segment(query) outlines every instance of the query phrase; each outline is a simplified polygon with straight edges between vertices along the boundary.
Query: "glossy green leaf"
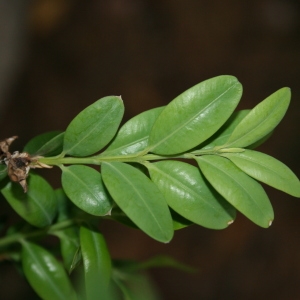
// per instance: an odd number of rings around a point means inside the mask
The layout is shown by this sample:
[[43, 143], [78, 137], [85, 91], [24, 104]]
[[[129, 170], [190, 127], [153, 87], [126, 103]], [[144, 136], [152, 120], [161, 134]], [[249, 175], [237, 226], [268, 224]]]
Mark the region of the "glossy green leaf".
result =
[[64, 153], [76, 156], [88, 156], [100, 150], [109, 143], [114, 136], [117, 130], [123, 116], [124, 110], [123, 102], [120, 97], [114, 96], [108, 96], [97, 101], [80, 112], [72, 121], [69, 125], [65, 133], [64, 140]]
[[197, 149], [209, 149], [225, 144], [225, 143], [228, 139], [233, 131], [236, 127], [245, 117], [250, 111], [251, 110], [240, 110], [242, 111], [234, 112], [232, 115], [220, 129], [211, 137], [206, 141], [197, 147]]
[[157, 119], [153, 126], [149, 139], [149, 151], [163, 155], [169, 155], [183, 152], [192, 148], [200, 144], [214, 134], [226, 121], [230, 116], [236, 107], [242, 95], [242, 86], [234, 76], [219, 76], [202, 82], [186, 91], [170, 102]]
[[101, 154], [107, 156], [125, 155], [130, 154], [137, 153], [143, 150], [148, 146], [148, 142], [149, 134], [155, 121], [162, 111], [163, 111], [164, 107], [160, 107], [143, 112], [136, 116], [123, 125], [121, 129], [118, 132], [115, 138], [108, 148]]
[[227, 153], [223, 155], [228, 158], [237, 166], [246, 173], [252, 177], [273, 187], [289, 194], [296, 197], [300, 197], [300, 184], [299, 180], [295, 174], [284, 164], [276, 159], [270, 156], [263, 153], [251, 150], [246, 150], [241, 153]]
[[100, 173], [94, 169], [90, 167], [81, 165], [72, 165], [68, 167], [62, 166], [62, 185], [64, 190], [66, 194], [73, 203], [78, 207], [84, 211], [90, 214], [98, 216], [103, 216], [109, 213], [112, 207], [113, 202], [111, 198], [104, 187]]
[[273, 210], [267, 195], [261, 185], [233, 164], [229, 159], [222, 157], [211, 155], [204, 155], [196, 159], [201, 170], [207, 179], [216, 190], [231, 204], [253, 222], [258, 225], [266, 228], [270, 226], [274, 218]]
[[15, 211], [24, 219], [29, 223], [35, 226], [40, 227], [44, 227], [50, 225], [52, 221], [56, 215], [57, 209], [57, 200], [54, 191], [47, 181], [40, 176], [31, 172], [27, 180], [29, 188], [26, 194], [18, 183], [8, 182], [1, 190], [3, 195]]
[[285, 114], [290, 102], [291, 93], [289, 88], [282, 88], [268, 97], [263, 101], [253, 108], [250, 112], [238, 125], [232, 133], [228, 140], [223, 147], [245, 147], [254, 143], [262, 138], [271, 132], [278, 124], [281, 120]]
[[[74, 258], [80, 246], [79, 238], [79, 234], [78, 230], [77, 225], [76, 225], [57, 231], [53, 232], [52, 234], [57, 236], [60, 240], [60, 248], [63, 261], [64, 265], [66, 269], [69, 273], [75, 268], [73, 266], [74, 262]], [[70, 218], [70, 211], [69, 213], [70, 206], [69, 204], [71, 203], [62, 189], [56, 189], [55, 192], [58, 202], [58, 212], [57, 223], [65, 221]]]
[[27, 242], [23, 242], [22, 252], [21, 257], [23, 270], [26, 277], [32, 287], [41, 298], [47, 300], [59, 299], [63, 300], [70, 299], [77, 299], [68, 276], [62, 266], [50, 252], [35, 244]]
[[130, 165], [119, 162], [115, 162], [111, 163], [102, 163], [102, 172], [103, 180], [110, 194], [118, 205], [138, 227], [151, 237], [162, 242], [169, 242], [173, 235], [173, 228], [172, 219], [165, 199], [155, 184], [142, 172]]
[[100, 232], [85, 226], [80, 227], [80, 241], [84, 267], [85, 277], [85, 284], [86, 290], [87, 300], [102, 299], [106, 299], [105, 295], [108, 293], [108, 288], [111, 276], [111, 260], [110, 256], [105, 240], [103, 236]]
[[177, 161], [162, 161], [146, 165], [148, 168], [153, 182], [157, 185], [167, 201], [168, 205], [179, 214], [185, 218], [199, 225], [213, 229], [221, 229], [225, 228], [235, 220], [235, 210], [230, 204], [211, 188], [200, 172], [199, 169], [189, 164]]
[[64, 132], [58, 131], [54, 131], [52, 132], [48, 132], [37, 136], [32, 139], [28, 142], [24, 148], [24, 151], [30, 153], [31, 155], [48, 156], [53, 156], [57, 155], [61, 153], [63, 149], [63, 146]]

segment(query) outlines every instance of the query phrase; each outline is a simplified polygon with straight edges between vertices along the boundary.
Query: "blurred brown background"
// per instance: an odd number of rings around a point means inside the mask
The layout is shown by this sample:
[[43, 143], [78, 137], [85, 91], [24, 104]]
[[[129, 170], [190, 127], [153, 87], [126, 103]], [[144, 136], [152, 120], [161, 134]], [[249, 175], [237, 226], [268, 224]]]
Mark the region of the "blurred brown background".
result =
[[[186, 89], [203, 80], [222, 74], [235, 75], [244, 86], [244, 94], [239, 108], [250, 108], [281, 87], [288, 86], [292, 89], [292, 102], [286, 116], [273, 135], [260, 149], [284, 162], [300, 175], [299, 151], [300, 85], [300, 3], [295, 0], [255, 0], [251, 1], [223, 0], [202, 1], [198, 0], [175, 1], [161, 0], [110, 0], [104, 1], [40, 0], [30, 1], [26, 4], [20, 0], [0, 0], [0, 138], [19, 135], [13, 150], [20, 149], [31, 138], [38, 134], [53, 130], [63, 130], [78, 112], [101, 97], [109, 95], [122, 95], [126, 111], [124, 121], [145, 110], [166, 104]], [[168, 269], [157, 269], [150, 272], [164, 299], [300, 299], [300, 207], [299, 200], [275, 190], [266, 188], [275, 210], [275, 221], [268, 231], [256, 226], [239, 214], [234, 224], [224, 231], [214, 231], [195, 226], [176, 232], [174, 240], [167, 245], [157, 243], [140, 232], [109, 222], [102, 226], [113, 258], [146, 259], [159, 253], [168, 254], [183, 262], [199, 269], [198, 273], [192, 275]], [[4, 265], [0, 274], [0, 299], [33, 299], [37, 297], [12, 267]], [[59, 187], [60, 174], [58, 170], [43, 172], [54, 187]], [[1, 213], [5, 211], [11, 213], [11, 219], [17, 218], [7, 204], [1, 200]]]

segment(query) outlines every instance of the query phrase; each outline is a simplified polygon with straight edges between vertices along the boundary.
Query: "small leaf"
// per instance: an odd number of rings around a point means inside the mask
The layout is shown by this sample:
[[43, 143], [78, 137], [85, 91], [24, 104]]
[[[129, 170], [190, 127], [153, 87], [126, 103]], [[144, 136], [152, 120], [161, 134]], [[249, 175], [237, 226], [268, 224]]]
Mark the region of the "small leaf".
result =
[[164, 107], [160, 107], [143, 112], [136, 116], [123, 125], [121, 129], [118, 132], [115, 138], [108, 148], [100, 155], [110, 156], [123, 155], [137, 153], [143, 150], [148, 146], [148, 142], [149, 134], [151, 130], [154, 123], [161, 112], [163, 111]]
[[43, 248], [35, 244], [27, 242], [22, 242], [23, 245], [21, 257], [24, 273], [31, 286], [42, 299], [48, 300], [59, 299], [63, 300], [68, 299], [76, 299], [76, 296], [71, 284], [70, 280], [61, 264], [56, 259], [52, 254]]
[[94, 299], [106, 299], [105, 295], [108, 293], [108, 289], [111, 276], [111, 260], [109, 252], [103, 235], [99, 232], [83, 225], [80, 229], [80, 240], [85, 276], [85, 281], [87, 300]]
[[265, 192], [261, 185], [238, 168], [229, 160], [222, 157], [211, 155], [206, 155], [196, 158], [200, 168], [204, 175], [215, 189], [231, 204], [253, 222], [258, 225], [266, 228], [270, 226], [274, 218], [273, 209]]
[[124, 111], [124, 106], [120, 97], [114, 96], [108, 96], [97, 101], [80, 112], [72, 121], [69, 125], [65, 133], [64, 142], [64, 153], [76, 156], [88, 156], [100, 150], [106, 145], [107, 145], [114, 136], [121, 121]]
[[270, 156], [260, 152], [250, 150], [246, 150], [241, 153], [227, 153], [223, 155], [228, 158], [243, 171], [252, 177], [273, 187], [289, 194], [296, 197], [300, 197], [300, 184], [299, 180], [295, 174], [285, 165], [281, 162], [274, 158]]
[[204, 179], [198, 168], [195, 167], [189, 164], [177, 161], [162, 161], [151, 164], [147, 164], [152, 180], [157, 185], [167, 201], [168, 205], [179, 214], [191, 221], [202, 226], [213, 229], [221, 229], [225, 228], [232, 223], [235, 217], [235, 209], [217, 193], [212, 188]]
[[230, 116], [237, 105], [242, 94], [242, 86], [234, 76], [219, 76], [202, 82], [186, 91], [170, 102], [157, 119], [153, 126], [149, 139], [149, 151], [163, 155], [169, 155], [183, 152], [195, 147], [213, 135], [225, 122]]
[[155, 184], [144, 174], [131, 165], [119, 162], [115, 162], [111, 163], [102, 163], [102, 172], [103, 180], [109, 192], [118, 205], [138, 227], [151, 237], [162, 242], [169, 242], [173, 235], [173, 228], [172, 219], [165, 199]]
[[290, 102], [291, 93], [289, 88], [282, 88], [276, 92], [271, 95], [252, 109], [248, 115], [241, 121], [232, 133], [228, 140], [223, 147], [245, 147], [254, 143], [264, 137], [272, 131], [278, 124], [281, 120], [285, 114]]
[[56, 214], [57, 210], [57, 202], [54, 191], [47, 181], [40, 176], [32, 172], [28, 178], [28, 182], [29, 188], [27, 193], [24, 193], [20, 185], [12, 182], [8, 182], [2, 189], [1, 192], [8, 202], [17, 213], [24, 219], [29, 223], [35, 226], [40, 227], [44, 227], [50, 225]]
[[79, 165], [72, 165], [68, 167], [62, 166], [62, 185], [65, 192], [72, 202], [78, 207], [84, 211], [90, 214], [98, 216], [104, 216], [111, 210], [112, 206], [112, 200], [104, 187], [100, 173], [91, 167]]
[[31, 155], [48, 156], [53, 156], [57, 155], [61, 153], [63, 149], [63, 146], [64, 132], [58, 131], [52, 131], [54, 132], [50, 132], [39, 135], [35, 137], [28, 142], [24, 148], [24, 151], [30, 153]]

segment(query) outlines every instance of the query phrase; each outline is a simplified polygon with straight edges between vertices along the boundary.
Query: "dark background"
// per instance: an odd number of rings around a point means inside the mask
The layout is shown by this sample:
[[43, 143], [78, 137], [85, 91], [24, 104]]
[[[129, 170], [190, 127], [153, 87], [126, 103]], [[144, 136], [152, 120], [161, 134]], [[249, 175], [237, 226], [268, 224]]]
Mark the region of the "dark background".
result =
[[[289, 86], [292, 90], [292, 101], [288, 112], [274, 134], [260, 150], [275, 157], [291, 167], [296, 174], [300, 175], [299, 151], [300, 85], [300, 12], [299, 1], [285, 0], [254, 0], [250, 1], [224, 0], [203, 1], [199, 0], [174, 1], [166, 0], [155, 1], [119, 0], [100, 1], [38, 0], [29, 2], [0, 0], [0, 137], [19, 136], [13, 148], [21, 150], [23, 145], [31, 138], [38, 134], [54, 130], [64, 130], [75, 115], [87, 106], [103, 96], [112, 95], [122, 95], [126, 110], [124, 121], [145, 110], [166, 104], [183, 91], [201, 81], [222, 74], [235, 75], [244, 86], [244, 94], [239, 109], [251, 108], [282, 86]], [[104, 223], [103, 228], [113, 258], [145, 259], [157, 254], [167, 254], [198, 269], [197, 273], [192, 275], [169, 269], [157, 269], [150, 272], [164, 299], [300, 299], [300, 207], [299, 200], [274, 189], [266, 188], [275, 210], [275, 223], [267, 230], [258, 227], [239, 214], [233, 225], [222, 231], [215, 231], [195, 226], [176, 232], [174, 239], [166, 245], [153, 241], [142, 233], [111, 222]], [[5, 263], [0, 274], [0, 299], [23, 299], [35, 297], [26, 283], [13, 268]], [[60, 186], [59, 170], [51, 170], [43, 173], [55, 188]], [[2, 199], [0, 213], [9, 212], [11, 222], [18, 218]]]

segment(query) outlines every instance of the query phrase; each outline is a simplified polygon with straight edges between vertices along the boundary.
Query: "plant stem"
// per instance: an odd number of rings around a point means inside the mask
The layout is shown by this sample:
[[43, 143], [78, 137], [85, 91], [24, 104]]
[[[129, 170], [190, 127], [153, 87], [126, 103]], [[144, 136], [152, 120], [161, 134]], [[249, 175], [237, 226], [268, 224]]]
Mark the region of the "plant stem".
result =
[[147, 154], [143, 155], [143, 152], [139, 153], [127, 155], [111, 156], [99, 155], [88, 157], [43, 157], [39, 158], [39, 162], [48, 165], [81, 164], [99, 165], [103, 162], [135, 162], [142, 163], [146, 161], [158, 160], [173, 159], [183, 158], [188, 159], [192, 158], [191, 154], [195, 155], [212, 154], [216, 154], [216, 152], [213, 148], [208, 150], [198, 150], [194, 152], [175, 155], [166, 156], [153, 154]]

